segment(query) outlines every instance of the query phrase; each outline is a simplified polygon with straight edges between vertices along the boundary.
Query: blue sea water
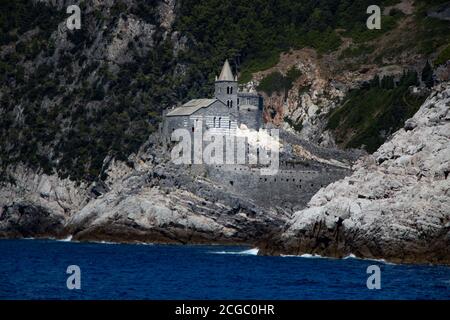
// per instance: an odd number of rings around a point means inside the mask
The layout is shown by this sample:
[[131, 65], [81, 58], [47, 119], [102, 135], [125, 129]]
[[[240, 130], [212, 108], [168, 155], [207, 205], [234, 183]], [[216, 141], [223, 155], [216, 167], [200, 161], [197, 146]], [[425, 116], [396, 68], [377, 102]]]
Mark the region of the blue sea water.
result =
[[[43, 240], [0, 240], [0, 299], [450, 299], [450, 268], [443, 266], [419, 265], [397, 265], [374, 261], [355, 259], [336, 259], [307, 257], [268, 257], [255, 255], [255, 251], [245, 247], [216, 246], [146, 245], [83, 243]], [[67, 277], [66, 270], [69, 265], [78, 265], [81, 270], [81, 290], [68, 290], [66, 286]], [[366, 271], [367, 267], [374, 264], [381, 267], [381, 290], [367, 290], [366, 282], [369, 275]]]

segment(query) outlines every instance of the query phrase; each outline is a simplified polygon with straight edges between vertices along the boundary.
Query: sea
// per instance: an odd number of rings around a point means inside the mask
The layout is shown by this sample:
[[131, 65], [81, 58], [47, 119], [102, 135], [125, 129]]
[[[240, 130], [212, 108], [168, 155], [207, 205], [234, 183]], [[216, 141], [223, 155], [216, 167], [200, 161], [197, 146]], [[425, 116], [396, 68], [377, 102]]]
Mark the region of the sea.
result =
[[[343, 299], [347, 300], [378, 299], [412, 300], [419, 299], [450, 299], [450, 267], [435, 265], [392, 264], [383, 261], [358, 259], [352, 256], [342, 259], [327, 258], [312, 255], [292, 256], [259, 256], [257, 248], [237, 246], [183, 245], [93, 243], [51, 240], [24, 239], [20, 240], [0, 240], [0, 300], [17, 299], [61, 299], [65, 300], [102, 299], [171, 299], [233, 299], [318, 300]], [[374, 269], [378, 270], [379, 277], [374, 281]], [[373, 282], [378, 281], [374, 289]]]

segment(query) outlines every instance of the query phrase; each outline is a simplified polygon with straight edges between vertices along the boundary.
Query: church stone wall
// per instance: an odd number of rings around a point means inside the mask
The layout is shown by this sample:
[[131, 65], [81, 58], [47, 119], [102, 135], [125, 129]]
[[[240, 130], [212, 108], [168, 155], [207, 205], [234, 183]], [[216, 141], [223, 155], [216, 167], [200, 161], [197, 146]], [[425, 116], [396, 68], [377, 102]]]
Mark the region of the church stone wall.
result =
[[250, 106], [252, 107], [247, 106], [243, 106], [239, 108], [239, 123], [242, 124], [246, 125], [247, 127], [252, 129], [257, 130], [262, 127], [262, 111], [257, 108], [258, 107]]
[[277, 174], [267, 176], [261, 175], [260, 168], [251, 167], [247, 165], [208, 165], [207, 170], [208, 178], [217, 183], [221, 184], [230, 190], [247, 196], [251, 199], [265, 206], [269, 207], [274, 203], [285, 203], [286, 208], [290, 209], [305, 207], [307, 203], [316, 192], [329, 184], [350, 174], [350, 170], [327, 166], [313, 170], [305, 168], [297, 169], [280, 168]]

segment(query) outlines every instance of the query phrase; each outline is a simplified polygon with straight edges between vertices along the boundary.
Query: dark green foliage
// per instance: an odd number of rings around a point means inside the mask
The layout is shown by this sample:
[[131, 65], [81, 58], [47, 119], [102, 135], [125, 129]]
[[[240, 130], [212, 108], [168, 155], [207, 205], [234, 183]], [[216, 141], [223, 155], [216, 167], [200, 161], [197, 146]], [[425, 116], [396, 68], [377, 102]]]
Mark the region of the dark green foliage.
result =
[[133, 8], [130, 12], [135, 15], [141, 18], [145, 21], [151, 23], [157, 20], [158, 10], [159, 1], [155, 0], [148, 0], [146, 1], [140, 1], [137, 5], [137, 7]]
[[116, 17], [127, 12], [128, 8], [127, 4], [122, 0], [117, 0], [119, 1], [115, 1], [114, 5], [111, 8], [111, 15], [114, 17]]
[[270, 96], [275, 92], [284, 94], [285, 97], [288, 92], [292, 87], [293, 84], [298, 78], [301, 74], [299, 70], [294, 67], [290, 68], [284, 77], [279, 71], [273, 72], [262, 79], [257, 89], [264, 92], [269, 96]]
[[400, 128], [406, 119], [410, 118], [418, 109], [425, 99], [412, 96], [409, 92], [409, 86], [418, 84], [417, 72], [406, 72], [396, 86], [391, 77], [383, 78], [380, 82], [379, 79], [374, 79], [369, 86], [349, 92], [346, 101], [330, 115], [327, 127], [335, 132], [338, 143], [345, 147], [363, 147], [370, 152], [374, 152], [385, 140], [387, 136]]
[[273, 66], [277, 63], [280, 52], [286, 51], [291, 48], [314, 47], [321, 53], [334, 50], [340, 45], [341, 41], [334, 28], [341, 27], [351, 30], [359, 28], [364, 29], [367, 17], [366, 10], [370, 4], [381, 4], [381, 1], [368, 0], [356, 1], [352, 0], [342, 1], [325, 0], [318, 2], [314, 0], [299, 1], [295, 0], [268, 1], [264, 0], [248, 1], [233, 0], [229, 1], [213, 0], [202, 1], [192, 0], [181, 1], [179, 17], [176, 28], [189, 35], [196, 42], [191, 44], [193, 50], [184, 58], [198, 67], [190, 72], [193, 79], [199, 80], [200, 74], [207, 74], [209, 79], [213, 79], [225, 58], [230, 58], [241, 73], [241, 82], [248, 81], [252, 72], [263, 70]]
[[382, 16], [381, 21], [381, 30], [371, 30], [367, 29], [366, 24], [359, 24], [353, 28], [348, 30], [345, 35], [352, 38], [355, 43], [361, 43], [373, 40], [385, 33], [395, 28], [397, 24], [398, 16]]
[[42, 3], [34, 4], [34, 1], [24, 0], [16, 0], [12, 1], [4, 0], [0, 0], [0, 45], [6, 44], [12, 41], [16, 41], [18, 36], [29, 30], [39, 27], [40, 31], [44, 38], [48, 37], [54, 29], [55, 25], [57, 25], [59, 20], [63, 16], [63, 12], [58, 12], [55, 8]]
[[257, 89], [264, 92], [269, 96], [270, 96], [275, 92], [279, 92], [284, 91], [284, 77], [280, 72], [276, 71], [271, 73], [261, 80], [260, 84], [258, 85]]
[[[249, 81], [252, 73], [273, 67], [278, 61], [280, 53], [292, 48], [313, 47], [320, 53], [330, 52], [338, 48], [341, 43], [340, 36], [335, 32], [335, 28], [344, 28], [344, 36], [349, 36], [359, 43], [372, 40], [394, 28], [402, 15], [382, 16], [382, 30], [367, 30], [366, 25], [367, 15], [366, 10], [369, 5], [390, 6], [396, 1], [366, 0], [324, 0], [320, 1], [312, 0], [299, 1], [295, 0], [268, 1], [264, 0], [247, 1], [235, 0], [226, 1], [215, 0], [181, 0], [176, 28], [196, 40], [190, 44], [192, 50], [182, 57], [187, 62], [197, 66], [190, 70], [189, 77], [197, 82], [205, 80], [204, 74], [210, 82], [219, 71], [219, 67], [225, 58], [230, 58], [236, 69], [241, 73], [240, 83]], [[211, 86], [206, 91], [193, 86], [192, 95], [211, 93]]]
[[295, 131], [300, 132], [303, 128], [303, 126], [301, 122], [300, 123], [296, 123], [291, 119], [287, 117], [284, 117], [284, 122], [288, 123]]
[[434, 63], [437, 66], [443, 64], [444, 64], [448, 61], [450, 61], [450, 44], [445, 47], [445, 48], [439, 55], [435, 60]]
[[342, 51], [342, 52], [340, 56], [341, 59], [358, 57], [359, 56], [366, 55], [372, 53], [375, 49], [375, 47], [371, 45], [360, 44], [358, 45], [354, 45], [349, 47]]
[[[94, 180], [101, 176], [104, 158], [109, 155], [118, 159], [125, 159], [140, 146], [157, 127], [162, 109], [181, 101], [211, 95], [214, 76], [218, 74], [225, 58], [229, 58], [234, 68], [241, 73], [240, 81], [249, 81], [251, 73], [272, 67], [278, 62], [279, 54], [292, 48], [313, 47], [320, 53], [330, 52], [338, 47], [342, 41], [334, 29], [341, 28], [357, 42], [371, 40], [393, 27], [401, 16], [397, 13], [383, 19], [383, 31], [369, 33], [365, 27], [367, 17], [366, 8], [373, 4], [392, 4], [395, 0], [384, 1], [376, 0], [277, 0], [231, 1], [213, 0], [183, 0], [177, 3], [177, 11], [174, 29], [187, 38], [187, 49], [173, 56], [172, 41], [163, 39], [164, 30], [159, 28], [159, 0], [137, 1], [115, 0], [110, 12], [84, 10], [88, 1], [81, 1], [82, 19], [90, 29], [68, 31], [67, 38], [72, 46], [66, 50], [58, 49], [58, 60], [55, 55], [55, 44], [49, 36], [67, 16], [65, 11], [41, 2], [25, 0], [0, 0], [0, 46], [8, 44], [17, 49], [4, 55], [0, 63], [1, 116], [0, 121], [0, 171], [10, 164], [21, 162], [49, 173], [56, 169], [59, 174], [78, 180]], [[371, 132], [370, 117], [376, 120], [374, 132], [385, 126], [395, 128], [405, 114], [409, 114], [417, 102], [390, 79], [376, 80], [367, 88], [350, 94], [348, 104], [356, 108], [363, 100], [362, 122], [356, 121], [352, 112], [345, 107], [330, 119], [330, 125], [342, 123], [344, 129], [355, 125], [358, 133], [348, 145], [366, 144], [374, 147], [379, 141], [372, 142], [363, 135]], [[142, 45], [137, 37], [127, 44], [131, 62], [110, 68], [107, 61], [94, 61], [87, 51], [93, 44], [97, 34], [103, 30], [106, 39], [112, 36], [108, 31], [113, 28], [119, 17], [126, 20], [130, 13], [155, 26], [152, 49], [145, 57], [138, 53]], [[448, 22], [425, 18], [426, 1], [416, 0], [420, 8], [420, 46], [427, 50], [433, 50], [449, 43]], [[261, 90], [286, 94], [300, 74], [293, 68], [286, 75], [272, 74], [261, 82]], [[350, 56], [367, 54], [372, 47], [362, 44], [345, 53]], [[22, 35], [29, 30], [35, 30], [27, 38]], [[292, 124], [297, 131], [301, 130], [301, 124]], [[398, 107], [397, 99], [407, 101]], [[17, 106], [23, 108], [21, 115]]]
[[449, 43], [450, 43], [450, 22], [433, 18], [427, 16], [427, 12], [431, 9], [436, 8], [437, 5], [448, 2], [448, 0], [415, 0], [416, 13], [416, 21], [418, 29], [415, 36], [415, 41], [419, 48], [421, 53], [426, 54], [430, 54], [436, 51], [440, 47]]
[[433, 74], [433, 70], [428, 60], [427, 61], [422, 71], [422, 78], [421, 76], [422, 81], [426, 86], [426, 87], [430, 88], [432, 87], [434, 83]]
[[[101, 176], [104, 159], [109, 155], [124, 161], [132, 152], [136, 152], [149, 135], [156, 130], [162, 110], [179, 100], [177, 95], [186, 96], [186, 90], [177, 91], [179, 79], [172, 73], [176, 65], [171, 41], [163, 41], [160, 31], [155, 33], [154, 48], [149, 55], [142, 56], [132, 51], [133, 62], [121, 65], [118, 73], [111, 72], [106, 61], [89, 60], [85, 53], [92, 44], [96, 35], [82, 30], [68, 31], [67, 38], [73, 45], [71, 49], [59, 51], [59, 60], [48, 59], [47, 62], [36, 64], [36, 55], [43, 53], [45, 57], [51, 57], [55, 49], [49, 33], [38, 32], [30, 41], [19, 40], [15, 52], [5, 55], [0, 64], [1, 113], [0, 122], [0, 176], [7, 165], [21, 162], [35, 169], [40, 168], [46, 173], [58, 172], [62, 176], [77, 180], [94, 181]], [[30, 5], [31, 1], [18, 1], [13, 4], [0, 0], [0, 26], [6, 28], [9, 33], [25, 31], [35, 26], [47, 28], [45, 24], [35, 22], [45, 20], [54, 23], [50, 31], [56, 31], [62, 12], [56, 12], [54, 8], [47, 7], [42, 4]], [[151, 4], [147, 2], [138, 8], [147, 22], [155, 24], [154, 15], [150, 12]], [[120, 0], [114, 9], [125, 15], [127, 9]], [[85, 23], [97, 16], [99, 12], [83, 15]], [[33, 65], [34, 69], [24, 70], [24, 62]], [[52, 11], [55, 18], [49, 19], [46, 9]], [[14, 11], [8, 16], [2, 8]], [[23, 19], [24, 13], [32, 22]], [[73, 70], [81, 71], [78, 76]], [[18, 110], [19, 104], [24, 111]]]

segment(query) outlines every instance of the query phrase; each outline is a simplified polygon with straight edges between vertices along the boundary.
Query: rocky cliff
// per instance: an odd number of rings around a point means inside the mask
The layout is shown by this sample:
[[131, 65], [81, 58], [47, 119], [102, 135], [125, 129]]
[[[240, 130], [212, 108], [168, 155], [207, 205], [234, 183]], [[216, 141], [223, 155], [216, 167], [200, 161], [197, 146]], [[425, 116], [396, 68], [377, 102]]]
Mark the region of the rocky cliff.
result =
[[298, 255], [306, 253], [337, 257], [343, 257], [353, 254], [359, 257], [383, 259], [396, 262], [415, 262], [450, 263], [450, 83], [439, 85], [414, 116], [406, 121], [403, 129], [398, 131], [372, 155], [365, 157], [357, 163], [353, 174], [322, 189], [311, 199], [307, 209], [296, 212], [285, 228], [283, 232], [262, 245], [264, 254], [291, 254]]
[[[433, 51], [427, 41], [425, 50], [420, 43], [432, 37], [431, 28], [446, 19], [444, 10], [448, 5], [437, 8], [429, 9], [428, 16], [433, 18], [425, 23], [418, 18], [427, 15], [420, 1], [403, 0], [383, 8], [383, 19], [391, 19], [396, 23], [390, 24], [383, 20], [382, 37], [362, 39], [357, 36], [348, 34], [348, 30], [336, 28], [336, 33], [341, 37], [340, 47], [327, 53], [313, 48], [293, 49], [280, 55], [279, 60], [273, 67], [254, 73], [252, 80], [246, 85], [261, 92], [265, 97], [265, 121], [295, 133], [304, 139], [324, 146], [361, 147], [372, 153], [392, 133], [396, 131], [404, 121], [415, 113], [429, 92], [425, 89], [420, 98], [409, 93], [408, 86], [424, 87], [421, 77], [427, 61], [435, 61], [434, 76], [437, 81], [449, 81], [449, 67], [436, 57], [446, 48], [446, 44]], [[363, 112], [370, 113], [370, 101], [375, 99], [364, 95], [365, 88], [374, 79], [392, 79], [394, 83], [398, 83], [406, 71], [418, 74], [418, 79], [393, 94], [401, 97], [393, 102], [389, 99], [380, 99], [377, 103], [377, 111], [370, 120], [372, 127], [364, 126], [360, 110], [352, 105], [352, 99], [362, 106]], [[277, 90], [275, 83], [260, 85], [275, 74], [288, 75], [291, 70], [296, 70], [297, 74], [288, 87]], [[341, 112], [356, 121], [341, 122], [339, 126], [332, 126], [333, 117]], [[388, 86], [375, 94], [379, 96], [391, 94], [394, 88]], [[379, 119], [379, 113], [387, 114], [392, 113], [395, 120]], [[376, 143], [369, 145], [374, 136], [380, 136]], [[352, 96], [352, 92], [361, 94]]]
[[[284, 175], [267, 176], [263, 179], [258, 170], [252, 171], [248, 166], [233, 166], [222, 168], [215, 166], [184, 166], [172, 164], [169, 153], [159, 141], [159, 136], [155, 134], [142, 146], [139, 152], [130, 156], [126, 162], [114, 160], [106, 161], [105, 181], [88, 184], [77, 184], [69, 180], [26, 169], [22, 165], [10, 169], [10, 180], [0, 185], [0, 237], [40, 237], [69, 238], [76, 240], [132, 242], [197, 243], [242, 243], [253, 244], [263, 239], [265, 235], [278, 229], [286, 222], [295, 208], [302, 208], [313, 194], [322, 186], [351, 173], [349, 167], [359, 154], [321, 148], [301, 141], [289, 134], [282, 134], [282, 163], [297, 163], [299, 179], [296, 184], [291, 181], [294, 173], [291, 165]], [[302, 191], [291, 189], [292, 185], [300, 185], [303, 179]]]
[[[338, 256], [351, 252], [363, 256], [382, 256], [407, 261], [445, 261], [446, 251], [440, 249], [447, 240], [438, 234], [449, 219], [438, 219], [439, 186], [448, 174], [424, 150], [432, 141], [431, 156], [446, 142], [436, 131], [448, 116], [425, 123], [415, 118], [393, 138], [389, 137], [404, 121], [416, 112], [428, 91], [424, 86], [449, 79], [449, 24], [442, 14], [436, 14], [424, 0], [385, 1], [393, 6], [384, 9], [383, 30], [373, 33], [365, 29], [366, 9], [372, 0], [332, 2], [303, 1], [267, 2], [172, 0], [78, 1], [82, 14], [82, 30], [68, 30], [66, 26], [68, 0], [18, 0], [0, 3], [0, 237], [49, 237], [88, 240], [212, 243], [257, 243], [270, 233], [277, 233], [296, 211], [300, 212], [317, 191], [307, 210], [324, 214], [319, 207], [342, 206], [346, 213], [338, 213], [337, 226], [325, 231], [320, 223], [295, 246], [297, 235], [287, 231], [265, 247], [267, 253], [309, 251]], [[158, 140], [157, 129], [162, 110], [189, 99], [210, 95], [216, 69], [228, 57], [242, 78], [252, 79], [245, 86], [265, 95], [265, 122], [281, 127], [283, 134], [282, 175], [269, 178], [255, 177], [249, 168], [235, 168], [230, 172], [215, 168], [181, 168], [172, 165]], [[344, 200], [356, 192], [357, 212], [360, 203], [376, 213], [379, 203], [388, 206], [385, 225], [382, 218], [362, 222], [374, 240], [370, 246], [359, 232], [355, 242], [341, 242], [349, 234], [341, 232], [343, 221], [352, 222]], [[377, 147], [388, 138], [392, 141], [358, 165], [352, 179], [341, 189], [322, 187], [351, 174], [351, 164], [362, 152], [337, 150], [333, 147], [364, 147], [373, 136]], [[402, 150], [388, 145], [403, 135], [408, 136], [426, 128], [431, 130], [421, 149]], [[273, 72], [284, 84], [280, 91], [259, 87]], [[391, 235], [399, 238], [402, 231], [405, 240], [393, 240], [392, 252], [385, 247]], [[432, 98], [442, 107], [443, 91]], [[404, 260], [397, 247], [406, 243]], [[399, 228], [374, 231], [379, 225]], [[437, 209], [431, 213], [426, 210], [429, 201]], [[405, 217], [400, 223], [389, 224], [400, 216]], [[431, 239], [437, 239], [433, 246], [424, 246]], [[410, 152], [411, 162], [401, 155]], [[400, 78], [407, 78], [400, 86], [396, 84]], [[448, 204], [445, 192], [442, 207]], [[301, 226], [309, 226], [296, 216]], [[335, 191], [324, 196], [324, 189]], [[435, 256], [435, 252], [444, 252], [442, 257]]]

